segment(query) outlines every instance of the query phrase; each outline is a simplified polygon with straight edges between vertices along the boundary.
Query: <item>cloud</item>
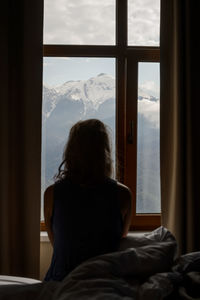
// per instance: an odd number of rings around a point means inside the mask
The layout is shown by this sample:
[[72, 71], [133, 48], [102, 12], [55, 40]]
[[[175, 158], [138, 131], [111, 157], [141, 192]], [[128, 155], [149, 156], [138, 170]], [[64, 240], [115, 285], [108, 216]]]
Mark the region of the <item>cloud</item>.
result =
[[160, 0], [142, 0], [144, 1], [138, 0], [129, 0], [128, 21], [128, 28], [129, 26], [128, 37], [129, 45], [158, 46], [159, 44], [159, 38], [160, 16]]
[[55, 67], [55, 60], [57, 64], [58, 62], [60, 63], [71, 60], [73, 59], [70, 57], [57, 57], [52, 60], [52, 58], [48, 59], [50, 58], [46, 57], [43, 59], [43, 66], [46, 67]]
[[43, 67], [49, 67], [53, 66], [53, 63], [49, 62], [45, 62], [44, 60], [43, 65]]
[[141, 100], [143, 101], [138, 101], [138, 112], [144, 116], [150, 123], [151, 121], [152, 126], [156, 128], [159, 128], [160, 124], [160, 119], [159, 115], [160, 105], [159, 101], [156, 101], [156, 102], [145, 99]]
[[146, 93], [153, 96], [159, 97], [159, 90], [160, 90], [158, 86], [156, 85], [155, 81], [145, 81], [138, 86], [140, 86], [140, 90], [141, 89]]
[[44, 43], [88, 44], [114, 44], [115, 22], [115, 13], [114, 0], [107, 0], [105, 3], [98, 0], [59, 0], [45, 0], [44, 39]]
[[[52, 43], [65, 44], [92, 44], [90, 45], [99, 44], [115, 44], [115, 0], [108, 0], [104, 1], [94, 0], [45, 0], [44, 36], [44, 43], [48, 44]], [[150, 45], [154, 46], [159, 44], [159, 21], [160, 9], [159, 5], [160, 0], [129, 0], [128, 3], [129, 10], [128, 19], [129, 31], [128, 29], [129, 45]]]
[[94, 57], [90, 58], [88, 56], [85, 60], [86, 63], [93, 63], [95, 61], [100, 61], [103, 59], [98, 57]]

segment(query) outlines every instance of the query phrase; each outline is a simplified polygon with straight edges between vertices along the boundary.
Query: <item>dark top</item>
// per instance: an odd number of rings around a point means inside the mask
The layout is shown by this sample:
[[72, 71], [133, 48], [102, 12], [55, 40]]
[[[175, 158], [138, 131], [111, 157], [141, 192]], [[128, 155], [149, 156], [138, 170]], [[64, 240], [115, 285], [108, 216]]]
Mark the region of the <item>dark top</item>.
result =
[[106, 253], [113, 252], [118, 250], [120, 240], [122, 236], [122, 218], [120, 210], [119, 201], [117, 195], [117, 182], [108, 178], [102, 183], [92, 187], [84, 187], [73, 183], [68, 179], [57, 182], [54, 186], [54, 200], [52, 220], [52, 225], [54, 240], [53, 251], [53, 255], [50, 267], [46, 275], [45, 280], [61, 280], [71, 271], [82, 262], [92, 257]]

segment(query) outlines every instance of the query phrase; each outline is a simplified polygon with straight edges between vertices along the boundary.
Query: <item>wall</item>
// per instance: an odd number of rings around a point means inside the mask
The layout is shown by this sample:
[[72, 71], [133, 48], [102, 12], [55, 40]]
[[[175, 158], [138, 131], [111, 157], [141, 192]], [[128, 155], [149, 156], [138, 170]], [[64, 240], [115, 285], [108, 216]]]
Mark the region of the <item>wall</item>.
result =
[[51, 245], [47, 236], [46, 232], [42, 233], [41, 232], [40, 249], [40, 280], [43, 280], [46, 273], [49, 267], [51, 260], [53, 249]]

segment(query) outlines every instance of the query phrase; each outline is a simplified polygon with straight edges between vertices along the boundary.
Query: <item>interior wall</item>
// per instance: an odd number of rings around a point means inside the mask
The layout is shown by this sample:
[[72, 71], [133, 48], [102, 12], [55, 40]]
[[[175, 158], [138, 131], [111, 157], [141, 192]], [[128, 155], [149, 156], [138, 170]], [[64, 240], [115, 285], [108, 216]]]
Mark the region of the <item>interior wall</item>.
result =
[[40, 280], [43, 280], [46, 273], [49, 267], [51, 260], [53, 249], [49, 241], [47, 240], [43, 241], [40, 241]]

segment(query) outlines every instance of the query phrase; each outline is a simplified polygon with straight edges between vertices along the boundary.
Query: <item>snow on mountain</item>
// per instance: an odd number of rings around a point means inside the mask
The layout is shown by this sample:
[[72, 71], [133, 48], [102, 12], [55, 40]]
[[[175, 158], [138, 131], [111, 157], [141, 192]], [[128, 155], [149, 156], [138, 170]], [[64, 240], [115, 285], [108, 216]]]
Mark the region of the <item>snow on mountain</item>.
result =
[[[78, 101], [84, 104], [84, 117], [91, 111], [97, 111], [102, 104], [107, 100], [115, 98], [115, 79], [110, 75], [104, 73], [100, 73], [100, 74], [87, 80], [68, 81], [61, 85], [54, 88], [49, 88], [46, 86], [43, 87], [43, 113], [45, 119], [49, 117], [59, 101], [65, 99], [68, 101]], [[158, 98], [155, 97], [148, 94], [143, 90], [139, 88], [138, 94], [138, 100], [146, 100], [150, 101], [157, 102]]]
[[97, 77], [93, 77], [87, 80], [77, 81], [69, 81], [55, 88], [55, 90], [59, 96], [65, 96], [70, 100], [79, 101], [83, 101], [85, 107], [85, 111], [92, 109], [97, 110], [100, 105], [106, 100], [114, 97], [115, 93], [115, 81], [113, 77], [107, 74], [101, 73]]
[[57, 92], [54, 88], [50, 88], [44, 85], [43, 86], [43, 115], [44, 121], [49, 117], [51, 113], [54, 109], [55, 108], [58, 101], [58, 96]]
[[138, 100], [145, 100], [143, 99], [156, 102], [158, 101], [158, 98], [149, 94], [149, 92], [148, 92], [144, 89], [139, 88], [138, 91]]

